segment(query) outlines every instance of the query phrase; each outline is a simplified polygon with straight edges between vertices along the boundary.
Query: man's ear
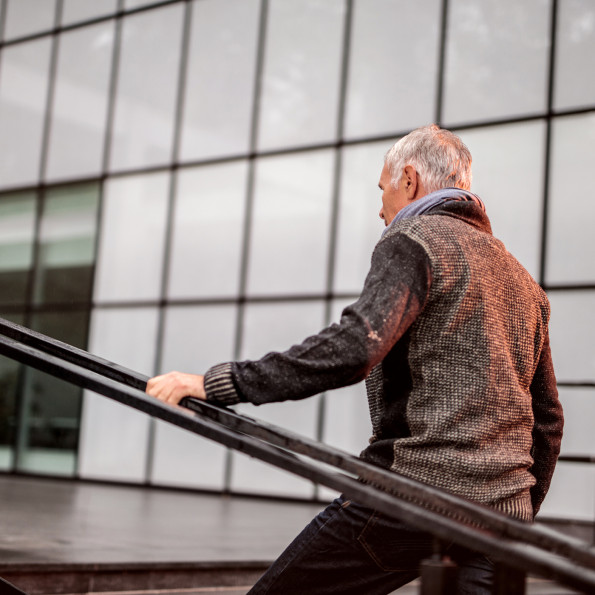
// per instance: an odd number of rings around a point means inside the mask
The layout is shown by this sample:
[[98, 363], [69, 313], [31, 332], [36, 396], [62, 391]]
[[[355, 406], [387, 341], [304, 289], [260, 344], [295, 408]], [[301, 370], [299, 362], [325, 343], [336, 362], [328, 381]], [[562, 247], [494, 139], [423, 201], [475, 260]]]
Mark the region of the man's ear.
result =
[[403, 170], [402, 178], [406, 193], [406, 196], [409, 201], [413, 201], [417, 198], [418, 184], [418, 178], [417, 173], [414, 167], [410, 165], [406, 165]]

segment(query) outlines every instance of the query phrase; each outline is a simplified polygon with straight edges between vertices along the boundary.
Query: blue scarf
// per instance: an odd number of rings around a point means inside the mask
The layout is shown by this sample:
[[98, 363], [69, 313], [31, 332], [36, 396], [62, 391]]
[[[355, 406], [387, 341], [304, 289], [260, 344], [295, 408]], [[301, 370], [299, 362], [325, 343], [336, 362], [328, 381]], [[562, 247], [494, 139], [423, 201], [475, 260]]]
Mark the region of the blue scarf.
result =
[[465, 190], [457, 188], [444, 188], [428, 194], [421, 198], [414, 201], [399, 211], [392, 221], [383, 231], [381, 237], [385, 235], [392, 226], [398, 221], [411, 217], [421, 215], [426, 213], [435, 207], [449, 201], [467, 201], [476, 203], [485, 213], [485, 206], [482, 200], [474, 194]]

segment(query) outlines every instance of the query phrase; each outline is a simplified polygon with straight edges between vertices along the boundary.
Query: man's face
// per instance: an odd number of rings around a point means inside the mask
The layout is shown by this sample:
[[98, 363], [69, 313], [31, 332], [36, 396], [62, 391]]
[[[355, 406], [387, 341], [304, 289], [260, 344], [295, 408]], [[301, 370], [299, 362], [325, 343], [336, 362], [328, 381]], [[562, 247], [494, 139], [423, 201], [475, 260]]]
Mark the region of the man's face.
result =
[[406, 175], [402, 175], [396, 187], [391, 183], [391, 175], [386, 164], [385, 164], [382, 171], [378, 185], [382, 192], [382, 207], [379, 213], [380, 218], [384, 220], [385, 226], [390, 224], [398, 212], [410, 203], [407, 191], [407, 182]]

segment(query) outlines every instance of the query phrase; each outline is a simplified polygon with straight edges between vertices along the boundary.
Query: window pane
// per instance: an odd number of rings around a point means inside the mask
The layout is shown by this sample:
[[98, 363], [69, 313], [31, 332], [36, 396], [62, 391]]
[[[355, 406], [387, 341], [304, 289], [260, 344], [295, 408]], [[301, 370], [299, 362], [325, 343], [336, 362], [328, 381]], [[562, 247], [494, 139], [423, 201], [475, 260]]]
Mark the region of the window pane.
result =
[[51, 127], [47, 172], [46, 178], [55, 179], [88, 175], [97, 175], [101, 173], [108, 97], [108, 90], [113, 44], [114, 23], [110, 22], [66, 33], [61, 36]]
[[[22, 398], [24, 411], [19, 437], [17, 468], [21, 471], [66, 475], [74, 475], [78, 440], [80, 408], [82, 389], [74, 385], [28, 367], [25, 374]], [[67, 312], [45, 313], [35, 314], [32, 321], [32, 329], [80, 348], [85, 348], [87, 340], [88, 312], [71, 310]]]
[[192, 5], [192, 31], [185, 93], [181, 154], [183, 161], [247, 152], [249, 148], [252, 107], [260, 2], [256, 0], [202, 0]]
[[545, 123], [540, 121], [463, 131], [460, 136], [467, 145], [473, 157], [473, 181], [472, 190], [484, 200], [494, 235], [505, 243], [507, 248], [527, 269], [536, 279], [539, 275], [541, 239], [545, 142]]
[[595, 381], [595, 344], [593, 340], [595, 333], [595, 311], [593, 307], [595, 300], [595, 290], [583, 291], [555, 291], [548, 293], [551, 305], [551, 320], [550, 329], [553, 361], [557, 378], [560, 382], [567, 381]]
[[546, 107], [547, 89], [547, 70], [549, 47], [550, 0], [528, 0], [512, 3], [499, 0], [453, 0], [449, 5], [447, 61], [445, 71], [444, 122], [470, 122], [482, 119], [500, 118], [543, 111]]
[[595, 253], [595, 238], [593, 234], [593, 222], [595, 218], [595, 204], [592, 198], [592, 191], [593, 147], [595, 143], [595, 113], [581, 116], [560, 118], [553, 121], [550, 192], [548, 222], [546, 277], [547, 283], [595, 283], [595, 260], [589, 257]]
[[66, 25], [115, 13], [117, 8], [117, 0], [63, 0], [62, 15], [62, 24]]
[[27, 298], [28, 285], [33, 253], [33, 238], [35, 226], [36, 196], [32, 193], [23, 193], [6, 195], [0, 198], [0, 304], [24, 304]]
[[[271, 350], [284, 350], [322, 329], [324, 320], [324, 302], [293, 303], [251, 304], [246, 307], [244, 319], [244, 339], [241, 358], [259, 358]], [[313, 488], [310, 482], [256, 460], [248, 458], [234, 452], [232, 470], [232, 491], [303, 497], [312, 497]], [[238, 408], [247, 415], [289, 428], [294, 432], [311, 438], [315, 438], [318, 419], [319, 396], [303, 400], [269, 404], [256, 408], [250, 405], [242, 405]]]
[[3, 48], [0, 69], [0, 153], [3, 157], [0, 161], [0, 187], [6, 187], [38, 183], [41, 150], [47, 91], [50, 43], [47, 37], [41, 40]]
[[53, 29], [55, 16], [55, 0], [6, 0], [6, 19], [4, 29], [4, 39], [7, 40], [45, 31], [49, 31]]
[[236, 295], [239, 289], [240, 265], [243, 237], [247, 167], [247, 162], [242, 162], [180, 171], [177, 186], [177, 198], [175, 207], [172, 254], [170, 267], [169, 296], [176, 298], [210, 297]]
[[329, 150], [263, 159], [257, 163], [256, 172], [254, 210], [251, 237], [248, 290], [251, 294], [306, 293], [325, 291], [330, 223], [330, 215], [334, 153]]
[[[175, 369], [186, 372], [202, 374], [212, 365], [233, 359], [237, 311], [234, 305], [194, 307], [172, 307], [167, 310], [164, 343], [162, 373]], [[164, 422], [158, 422], [156, 427], [152, 482], [160, 484], [171, 484], [221, 490], [223, 487], [227, 449], [214, 442], [188, 432]]]
[[[148, 415], [100, 395], [85, 390], [81, 423], [81, 439], [79, 453], [78, 472], [82, 477], [126, 481], [145, 481], [146, 473], [149, 430], [151, 419]], [[159, 311], [155, 308], [128, 308], [124, 309], [95, 309], [92, 318], [89, 351], [118, 364], [148, 375], [153, 376]]]
[[163, 257], [165, 244], [166, 221], [169, 186], [169, 174], [157, 174], [107, 180], [103, 202], [102, 228], [98, 254], [95, 284], [95, 300], [102, 301], [157, 299], [160, 295]]
[[595, 417], [595, 389], [591, 388], [567, 387], [561, 387], [559, 390], [564, 412], [565, 428], [561, 449], [562, 455], [586, 455], [595, 456], [595, 433], [593, 433], [593, 421]]
[[[346, 107], [345, 136], [350, 138], [371, 135], [384, 135], [391, 131], [407, 130], [426, 124], [434, 119], [436, 95], [441, 0], [419, 0], [415, 2], [400, 0], [356, 0], [354, 8]], [[424, 27], [399, 27], [398, 35], [395, 34], [395, 24], [414, 22], [423, 17]], [[415, 85], [416, 93], [411, 92], [411, 84]], [[396, 56], [406, 56], [406, 59], [395, 59]]]
[[124, 19], [122, 30], [122, 44], [116, 98], [111, 158], [111, 170], [143, 167], [165, 163], [171, 159], [174, 121], [180, 55], [183, 7], [183, 2], [170, 6], [133, 15]]
[[344, 0], [291, 0], [270, 0], [269, 5], [265, 61], [264, 65], [258, 145], [262, 150], [291, 145], [299, 145], [335, 140], [336, 136], [341, 65], [343, 26], [345, 6]]
[[96, 184], [53, 189], [47, 192], [45, 199], [40, 231], [39, 262], [35, 277], [35, 299], [36, 303], [86, 302], [90, 299], [93, 270], [95, 259], [95, 246], [97, 211], [99, 195], [99, 189]]
[[595, 101], [595, 78], [593, 72], [595, 49], [595, 5], [592, 0], [567, 0], [558, 3], [558, 12], [556, 48], [556, 61], [554, 105], [557, 109], [562, 109], [593, 105]]
[[334, 282], [334, 290], [340, 292], [349, 292], [359, 294], [370, 267], [372, 252], [384, 228], [383, 223], [379, 216], [381, 205], [381, 192], [377, 186], [383, 166], [385, 154], [392, 144], [384, 141], [380, 143], [368, 144], [344, 148], [341, 172], [341, 192], [338, 219], [336, 262]]
[[[13, 465], [17, 420], [17, 407], [20, 364], [8, 357], [0, 356], [0, 470], [4, 471], [11, 470]], [[24, 316], [19, 314], [12, 314], [0, 312], [0, 316], [5, 319], [18, 324], [23, 324]]]

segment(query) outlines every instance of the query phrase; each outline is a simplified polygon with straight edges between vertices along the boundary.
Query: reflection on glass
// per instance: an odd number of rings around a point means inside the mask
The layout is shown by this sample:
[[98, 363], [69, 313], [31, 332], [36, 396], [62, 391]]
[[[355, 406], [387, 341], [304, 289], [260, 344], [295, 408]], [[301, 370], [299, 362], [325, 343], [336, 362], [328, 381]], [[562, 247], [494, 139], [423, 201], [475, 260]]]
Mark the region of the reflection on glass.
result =
[[[237, 309], [235, 305], [217, 305], [213, 306], [190, 306], [167, 308], [161, 371], [166, 372], [174, 369], [194, 373], [203, 373], [212, 365], [233, 359]], [[206, 489], [223, 489], [227, 448], [164, 422], [158, 422], [156, 428], [151, 481], [161, 484], [190, 486]]]
[[[151, 418], [143, 413], [100, 395], [84, 391], [78, 462], [78, 472], [82, 477], [141, 482], [146, 480], [147, 453]], [[89, 351], [99, 356], [149, 376], [153, 376], [158, 324], [158, 308], [144, 308], [108, 309], [96, 308], [92, 314]]]
[[36, 196], [30, 192], [6, 195], [0, 198], [0, 304], [23, 304], [27, 298], [28, 285], [33, 255], [33, 239], [35, 224]]
[[2, 50], [0, 68], [0, 155], [0, 187], [9, 187], [21, 184], [36, 184], [38, 180], [47, 91], [50, 48], [50, 38], [44, 38], [39, 40], [7, 47]]
[[377, 143], [367, 144], [344, 148], [341, 172], [341, 190], [338, 219], [336, 259], [334, 282], [335, 291], [359, 294], [370, 266], [372, 252], [384, 228], [384, 224], [379, 215], [382, 193], [377, 186], [383, 166], [385, 154], [392, 144], [391, 140]]
[[[247, 305], [244, 317], [243, 342], [240, 359], [258, 359], [273, 350], [285, 350], [295, 343], [299, 343], [308, 336], [318, 332], [324, 327], [324, 304], [321, 300], [314, 302], [297, 302], [253, 304]], [[241, 492], [258, 493], [305, 497], [310, 497], [313, 492], [312, 484], [308, 481], [289, 474], [259, 461], [247, 458], [234, 452], [232, 468], [232, 489]], [[280, 426], [290, 428], [294, 432], [311, 438], [315, 437], [318, 421], [319, 397], [315, 396], [304, 400], [268, 404], [256, 409], [251, 405], [239, 405], [241, 412]]]
[[593, 233], [593, 223], [595, 219], [595, 203], [592, 197], [593, 148], [595, 144], [595, 114], [591, 113], [585, 115], [560, 118], [553, 121], [549, 204], [546, 261], [546, 280], [548, 284], [559, 283], [578, 284], [595, 282], [595, 259], [591, 257], [595, 252], [595, 237]]
[[307, 153], [261, 159], [256, 165], [253, 222], [251, 236], [248, 290], [251, 294], [309, 293], [325, 291], [327, 270], [334, 153], [330, 151], [318, 151]]
[[345, 5], [344, 0], [291, 0], [270, 0], [269, 5], [265, 61], [264, 65], [259, 123], [258, 145], [261, 150], [335, 140], [337, 131], [337, 114], [339, 98], [343, 28]]
[[[353, 25], [350, 47], [350, 55], [346, 105], [345, 137], [354, 138], [370, 135], [385, 135], [391, 131], [404, 131], [429, 123], [434, 117], [439, 52], [438, 48], [441, 5], [441, 0], [418, 0], [414, 2], [387, 0], [356, 0], [354, 4]], [[423, 14], [423, 27], [400, 26], [396, 36], [394, 24], [415, 22], [420, 19]], [[407, 59], [395, 59], [404, 55]]]
[[59, 50], [48, 159], [46, 178], [51, 179], [100, 174], [102, 166], [103, 147], [108, 99], [107, 95], [110, 71], [113, 41], [114, 21], [65, 33], [61, 36]]
[[[0, 470], [12, 470], [14, 454], [14, 446], [16, 435], [17, 419], [17, 399], [20, 374], [23, 368], [16, 362], [8, 357], [0, 356]], [[0, 317], [22, 325], [24, 319], [23, 315], [0, 312]]]
[[164, 257], [166, 224], [169, 186], [169, 174], [159, 173], [111, 179], [106, 182], [102, 208], [102, 230], [98, 251], [95, 287], [95, 299], [99, 301], [108, 301], [154, 299], [160, 296], [161, 290], [162, 262]]
[[593, 73], [595, 50], [595, 3], [591, 0], [566, 0], [558, 3], [558, 12], [556, 45], [554, 107], [558, 109], [565, 109], [593, 105], [595, 101], [595, 79]]
[[515, 3], [498, 0], [452, 0], [449, 5], [443, 120], [449, 123], [475, 121], [486, 118], [492, 119], [541, 112], [545, 109], [547, 96], [547, 70], [549, 50], [549, 34], [550, 0], [527, 0]]
[[122, 29], [122, 44], [116, 97], [110, 168], [116, 170], [143, 167], [166, 163], [171, 159], [174, 121], [180, 57], [182, 22], [184, 3], [176, 3], [169, 6], [129, 16], [124, 19]]
[[545, 122], [540, 121], [462, 131], [460, 136], [470, 149], [473, 159], [473, 181], [472, 190], [483, 199], [495, 236], [504, 242], [507, 248], [527, 269], [534, 278], [539, 277], [543, 194], [545, 139]]
[[64, 187], [48, 190], [45, 197], [40, 233], [39, 261], [35, 281], [35, 302], [40, 303], [87, 302], [90, 298], [92, 278], [95, 256], [95, 247], [96, 225], [99, 190], [97, 184]]
[[193, 4], [191, 35], [187, 73], [182, 132], [181, 159], [188, 160], [247, 152], [249, 148], [255, 66], [260, 2], [256, 0], [202, 0]]
[[209, 297], [236, 295], [239, 288], [241, 251], [243, 238], [247, 167], [246, 161], [180, 171], [177, 186], [177, 197], [174, 218], [173, 241], [170, 269], [169, 296], [177, 298]]
[[18, 38], [37, 33], [50, 31], [54, 24], [56, 0], [6, 0], [6, 12], [4, 28], [4, 38], [5, 40]]
[[[24, 375], [19, 438], [17, 448], [17, 469], [22, 471], [70, 475], [74, 473], [77, 447], [81, 397], [82, 389], [71, 384], [28, 367]], [[40, 313], [33, 315], [32, 328], [37, 331], [80, 348], [85, 348], [87, 340], [88, 311], [70, 310], [66, 312]]]

